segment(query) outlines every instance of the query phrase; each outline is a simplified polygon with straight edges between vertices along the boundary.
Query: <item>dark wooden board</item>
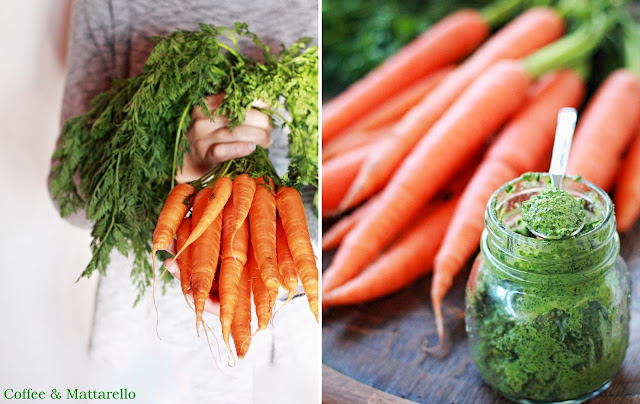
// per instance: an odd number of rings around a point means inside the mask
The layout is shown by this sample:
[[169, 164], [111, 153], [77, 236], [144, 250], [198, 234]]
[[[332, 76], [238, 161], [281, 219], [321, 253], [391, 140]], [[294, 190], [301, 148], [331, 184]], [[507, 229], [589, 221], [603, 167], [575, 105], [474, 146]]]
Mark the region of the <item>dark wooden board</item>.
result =
[[322, 400], [324, 404], [358, 403], [375, 404], [412, 404], [416, 402], [403, 399], [381, 391], [350, 378], [323, 364], [322, 373]]
[[[367, 397], [365, 388], [363, 394], [355, 395], [359, 384], [350, 385], [350, 396], [336, 397], [339, 392], [332, 383], [345, 383], [341, 376], [351, 378], [365, 385], [397, 397], [421, 403], [470, 404], [475, 403], [498, 404], [509, 403], [482, 381], [470, 357], [464, 325], [464, 289], [471, 261], [464, 272], [459, 275], [445, 301], [444, 312], [452, 343], [450, 354], [445, 359], [438, 359], [423, 353], [423, 346], [428, 340], [431, 345], [436, 342], [435, 324], [429, 294], [431, 277], [426, 277], [408, 288], [391, 296], [364, 304], [330, 309], [323, 313], [323, 364], [340, 373], [331, 373], [332, 377], [323, 381], [323, 401], [333, 403], [351, 403], [368, 401], [353, 401], [353, 397]], [[621, 253], [629, 266], [632, 276], [632, 309], [630, 342], [622, 368], [616, 375], [610, 388], [589, 403], [598, 404], [640, 404], [640, 221], [632, 231], [621, 236]], [[331, 253], [324, 253], [323, 266], [327, 266], [331, 258]], [[331, 392], [332, 397], [325, 396], [325, 392]]]

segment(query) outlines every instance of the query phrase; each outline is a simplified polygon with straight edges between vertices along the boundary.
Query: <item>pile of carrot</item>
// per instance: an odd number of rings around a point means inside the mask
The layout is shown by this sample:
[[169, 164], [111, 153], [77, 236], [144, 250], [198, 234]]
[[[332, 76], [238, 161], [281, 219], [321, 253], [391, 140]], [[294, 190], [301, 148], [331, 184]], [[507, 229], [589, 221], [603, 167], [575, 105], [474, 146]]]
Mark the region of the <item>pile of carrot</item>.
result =
[[[233, 340], [237, 357], [242, 359], [248, 352], [252, 336], [258, 331], [266, 328], [272, 319], [275, 303], [281, 287], [288, 293], [287, 301], [293, 298], [300, 280], [312, 312], [318, 320], [318, 272], [300, 192], [292, 187], [280, 186], [276, 189], [275, 181], [267, 176], [254, 178], [245, 173], [232, 176], [222, 175], [203, 184], [178, 184], [171, 191], [159, 216], [153, 239], [153, 251], [154, 269], [156, 252], [168, 249], [172, 240], [176, 239], [176, 253], [173, 259], [177, 261], [180, 273], [181, 290], [189, 306], [188, 294], [192, 295], [196, 318], [196, 329], [205, 324], [203, 318], [206, 300], [212, 297], [220, 302], [220, 318], [223, 340], [233, 356], [229, 338]], [[252, 309], [256, 314], [259, 330], [251, 331]]]
[[[444, 334], [443, 301], [454, 280], [477, 251], [484, 225], [484, 213], [490, 197], [500, 185], [529, 171], [548, 171], [559, 108], [566, 107], [581, 109], [567, 174], [579, 175], [613, 194], [619, 231], [628, 231], [640, 215], [640, 27], [617, 7], [593, 7], [595, 12], [576, 11], [561, 1], [551, 5], [520, 9], [505, 6], [514, 3], [501, 0], [490, 6], [515, 15], [497, 29], [485, 10], [462, 10], [449, 15], [374, 71], [323, 106], [323, 165], [322, 210], [325, 221], [332, 224], [323, 234], [322, 250], [337, 249], [323, 275], [323, 307], [360, 303], [392, 294], [432, 271], [431, 298], [440, 340]], [[589, 78], [593, 57], [611, 36], [623, 34], [625, 64], [606, 74], [606, 79], [594, 84]], [[429, 54], [429, 64], [413, 71], [410, 64], [419, 56], [412, 53]]]

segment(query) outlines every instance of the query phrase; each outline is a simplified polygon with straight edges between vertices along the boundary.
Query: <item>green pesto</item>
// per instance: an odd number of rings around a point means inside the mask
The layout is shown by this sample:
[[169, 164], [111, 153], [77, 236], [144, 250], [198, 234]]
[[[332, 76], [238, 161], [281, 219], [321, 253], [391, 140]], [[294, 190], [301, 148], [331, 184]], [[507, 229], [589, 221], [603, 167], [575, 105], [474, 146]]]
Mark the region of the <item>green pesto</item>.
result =
[[[618, 305], [622, 297], [615, 270], [584, 283], [552, 286], [551, 282], [524, 286], [493, 271], [484, 271], [477, 281], [475, 294], [469, 295], [470, 306], [468, 314], [475, 318], [476, 335], [471, 345], [471, 354], [482, 376], [499, 391], [511, 398], [544, 401], [560, 401], [575, 398], [596, 390], [608, 381], [621, 365], [626, 350], [628, 337], [628, 317], [627, 304]], [[506, 290], [508, 298], [502, 297]]]
[[550, 187], [544, 189], [541, 193], [532, 197], [528, 200], [523, 202], [522, 207], [522, 218], [532, 230], [551, 239], [556, 239], [570, 236], [581, 228], [585, 221], [584, 200], [581, 198], [574, 197], [565, 191], [555, 187]]
[[[496, 214], [487, 220], [487, 227], [481, 243], [481, 254], [472, 272], [467, 290], [466, 321], [471, 355], [482, 377], [504, 395], [514, 400], [534, 400], [538, 402], [556, 402], [582, 398], [599, 389], [611, 379], [622, 363], [628, 343], [630, 294], [628, 271], [619, 256], [619, 243], [613, 215], [604, 222], [606, 209], [591, 200], [588, 204], [585, 228], [576, 236], [555, 240], [540, 240], [527, 233], [519, 217], [494, 207]], [[503, 190], [507, 199], [515, 187], [507, 187]], [[540, 183], [540, 178], [522, 178]]]

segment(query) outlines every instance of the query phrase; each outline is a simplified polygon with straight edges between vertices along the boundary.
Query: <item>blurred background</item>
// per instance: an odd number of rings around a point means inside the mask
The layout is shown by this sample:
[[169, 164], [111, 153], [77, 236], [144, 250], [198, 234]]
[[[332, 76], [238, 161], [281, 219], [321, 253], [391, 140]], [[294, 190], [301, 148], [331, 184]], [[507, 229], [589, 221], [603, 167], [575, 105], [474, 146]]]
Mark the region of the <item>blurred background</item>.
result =
[[89, 230], [77, 228], [60, 218], [49, 196], [47, 185], [50, 158], [58, 135], [60, 107], [63, 91], [65, 51], [71, 0], [27, 0], [0, 2], [0, 49], [3, 61], [0, 67], [0, 120], [1, 124], [0, 169], [3, 175], [0, 204], [2, 275], [0, 293], [0, 389], [29, 387], [48, 390], [56, 386], [86, 387], [88, 366], [87, 353], [97, 278], [76, 280], [89, 258]]

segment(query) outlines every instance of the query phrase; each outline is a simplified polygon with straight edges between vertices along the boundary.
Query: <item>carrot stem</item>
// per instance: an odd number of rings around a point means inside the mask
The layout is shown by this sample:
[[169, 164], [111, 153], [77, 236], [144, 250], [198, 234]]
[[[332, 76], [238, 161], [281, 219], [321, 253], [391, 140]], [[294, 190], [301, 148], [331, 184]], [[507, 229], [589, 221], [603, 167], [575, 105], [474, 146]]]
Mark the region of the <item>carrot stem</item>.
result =
[[260, 154], [264, 160], [265, 167], [269, 170], [268, 176], [274, 181], [275, 186], [278, 187], [282, 186], [282, 183], [278, 174], [270, 160], [266, 151], [264, 148], [257, 146], [255, 151]]
[[500, 0], [483, 7], [479, 12], [490, 27], [494, 28], [502, 24], [511, 18], [518, 10], [519, 12], [522, 7], [523, 0]]
[[601, 42], [611, 25], [609, 16], [604, 15], [598, 15], [592, 19], [590, 23], [583, 24], [575, 31], [569, 35], [545, 47], [525, 58], [522, 62], [525, 69], [533, 78], [538, 78], [545, 73], [559, 68], [568, 66], [588, 57], [592, 54]]
[[234, 160], [230, 160], [222, 164], [216, 166], [206, 173], [201, 177], [197, 180], [191, 182], [190, 184], [198, 191], [203, 188], [208, 186], [208, 184], [214, 183], [216, 180], [228, 174], [231, 166]]
[[623, 47], [624, 49], [625, 67], [640, 77], [640, 30], [638, 26], [635, 22], [628, 19], [622, 21], [624, 33]]
[[191, 104], [188, 104], [185, 108], [181, 117], [176, 135], [174, 150], [173, 160], [172, 167], [171, 184], [171, 188], [173, 188], [175, 184], [175, 179], [177, 162], [178, 150], [179, 140], [184, 125], [184, 121], [188, 112], [191, 108]]

